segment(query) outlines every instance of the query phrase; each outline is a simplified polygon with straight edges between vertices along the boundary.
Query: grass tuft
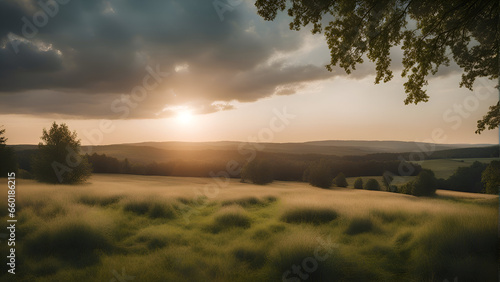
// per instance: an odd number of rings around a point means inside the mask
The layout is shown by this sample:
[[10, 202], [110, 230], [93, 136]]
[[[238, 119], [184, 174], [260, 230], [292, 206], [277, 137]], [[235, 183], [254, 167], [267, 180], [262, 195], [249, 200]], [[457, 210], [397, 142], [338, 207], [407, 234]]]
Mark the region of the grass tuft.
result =
[[212, 232], [216, 233], [222, 230], [228, 229], [236, 227], [245, 228], [249, 228], [251, 224], [251, 219], [245, 210], [239, 206], [235, 205], [223, 208], [216, 214], [214, 218], [214, 222], [212, 225]]
[[221, 206], [239, 205], [243, 207], [247, 207], [261, 204], [263, 203], [261, 200], [256, 197], [246, 197], [242, 198], [229, 200], [226, 200], [221, 203], [223, 205]]
[[338, 217], [338, 213], [334, 210], [329, 208], [309, 207], [298, 207], [296, 208], [291, 208], [285, 211], [281, 216], [281, 220], [288, 223], [303, 223], [320, 224], [327, 223], [334, 220]]
[[93, 228], [86, 224], [78, 222], [68, 222], [36, 233], [32, 237], [27, 239], [25, 244], [27, 252], [33, 255], [43, 257], [47, 256], [47, 254], [51, 254], [72, 264], [79, 266], [83, 266], [95, 264], [99, 261], [98, 251], [110, 251], [114, 248], [110, 241], [100, 231]]
[[118, 203], [123, 196], [118, 195], [108, 196], [103, 197], [94, 195], [93, 195], [88, 194], [80, 196], [77, 200], [77, 202], [88, 206], [103, 206], [103, 207]]
[[134, 213], [138, 215], [146, 215], [152, 219], [161, 218], [172, 219], [176, 217], [176, 207], [172, 203], [160, 201], [153, 199], [148, 199], [144, 200], [132, 200], [126, 203], [123, 208], [124, 211]]
[[346, 234], [351, 235], [355, 235], [372, 231], [374, 226], [373, 225], [372, 221], [368, 218], [357, 217], [352, 219], [348, 227], [345, 232]]
[[[332, 277], [336, 281], [342, 281], [345, 279], [342, 267], [346, 266], [345, 260], [341, 257], [333, 244], [322, 245], [318, 239], [325, 242], [330, 241], [325, 238], [321, 238], [317, 233], [308, 231], [301, 230], [287, 236], [280, 240], [270, 252], [270, 262], [275, 272], [276, 279], [287, 281], [302, 281], [296, 273], [294, 273], [292, 267], [300, 267], [302, 272], [307, 275], [307, 281], [332, 281]], [[308, 267], [310, 271], [305, 271], [304, 266]]]
[[254, 245], [253, 247], [247, 246], [241, 246], [234, 249], [233, 249], [232, 253], [233, 255], [238, 261], [246, 263], [252, 268], [259, 268], [265, 264], [266, 260], [266, 254], [264, 250], [262, 249], [255, 249]]

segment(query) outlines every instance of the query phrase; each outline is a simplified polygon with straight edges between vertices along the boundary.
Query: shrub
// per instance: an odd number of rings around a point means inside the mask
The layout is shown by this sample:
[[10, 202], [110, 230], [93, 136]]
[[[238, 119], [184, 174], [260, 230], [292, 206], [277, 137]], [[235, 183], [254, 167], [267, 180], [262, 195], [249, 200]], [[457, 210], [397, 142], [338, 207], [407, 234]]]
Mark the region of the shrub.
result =
[[354, 235], [362, 233], [370, 232], [373, 228], [373, 224], [371, 220], [368, 218], [364, 218], [358, 217], [352, 219], [347, 229], [346, 229], [345, 233], [349, 235]]
[[376, 179], [370, 178], [365, 184], [364, 189], [369, 190], [380, 190], [380, 186], [378, 181]]
[[402, 185], [399, 189], [400, 193], [406, 194], [411, 196], [414, 184], [413, 180]]
[[354, 183], [354, 188], [357, 189], [363, 189], [363, 182], [362, 178], [357, 178]]
[[306, 178], [310, 185], [317, 187], [323, 188], [327, 188], [331, 187], [333, 178], [331, 173], [331, 169], [329, 165], [325, 161], [321, 161], [319, 162], [314, 164], [310, 166], [307, 172]]
[[341, 172], [335, 177], [334, 182], [337, 187], [347, 187], [348, 185], [345, 175]]
[[415, 196], [429, 196], [434, 195], [437, 187], [437, 180], [434, 174], [431, 170], [425, 169], [418, 174], [417, 178], [414, 182], [412, 187], [411, 194]]
[[335, 210], [327, 208], [309, 207], [296, 207], [298, 208], [293, 208], [286, 211], [281, 215], [281, 220], [288, 223], [305, 223], [320, 224], [329, 222], [337, 218], [339, 216]]

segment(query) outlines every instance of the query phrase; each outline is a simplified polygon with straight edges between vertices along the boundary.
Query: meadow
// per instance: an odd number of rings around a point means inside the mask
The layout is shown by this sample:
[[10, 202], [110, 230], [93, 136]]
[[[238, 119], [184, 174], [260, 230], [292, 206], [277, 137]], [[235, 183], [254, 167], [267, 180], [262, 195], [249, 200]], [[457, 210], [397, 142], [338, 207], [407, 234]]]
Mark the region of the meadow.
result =
[[[498, 196], [437, 190], [437, 197], [427, 198], [377, 191], [369, 191], [346, 188], [319, 189], [300, 182], [277, 182], [263, 186], [241, 183], [235, 178], [217, 188], [215, 179], [201, 178], [94, 174], [87, 185], [49, 185], [21, 179], [17, 181], [16, 281], [446, 281], [498, 281]], [[5, 201], [1, 201], [1, 221], [7, 221]], [[3, 263], [2, 281], [12, 281]], [[4, 255], [9, 249], [2, 238], [0, 248]], [[7, 197], [6, 185], [2, 185], [1, 193]]]
[[493, 160], [498, 160], [498, 158], [467, 158], [463, 159], [439, 159], [420, 161], [414, 162], [421, 165], [423, 169], [428, 169], [433, 170], [437, 178], [441, 178], [446, 179], [450, 177], [456, 170], [457, 168], [462, 167], [466, 167], [472, 165], [476, 161], [488, 164]]

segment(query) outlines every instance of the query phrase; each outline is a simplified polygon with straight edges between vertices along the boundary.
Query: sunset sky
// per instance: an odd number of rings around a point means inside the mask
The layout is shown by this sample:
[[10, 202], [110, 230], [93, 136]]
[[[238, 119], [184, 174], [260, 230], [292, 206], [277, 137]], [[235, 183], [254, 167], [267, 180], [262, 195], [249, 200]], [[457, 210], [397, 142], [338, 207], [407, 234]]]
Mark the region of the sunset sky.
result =
[[[0, 1], [0, 125], [4, 126], [9, 144], [37, 144], [44, 128], [49, 128], [53, 121], [67, 123], [72, 130], [76, 130], [83, 144], [107, 144], [152, 141], [240, 141], [295, 142], [318, 140], [379, 140], [430, 141], [440, 143], [498, 143], [498, 130], [475, 134], [476, 123], [498, 99], [497, 81], [477, 79], [474, 92], [459, 87], [462, 71], [455, 63], [443, 68], [430, 80], [427, 89], [430, 99], [428, 103], [405, 105], [404, 78], [400, 78], [402, 51], [393, 47], [392, 59], [394, 79], [388, 83], [375, 85], [375, 66], [367, 60], [348, 76], [340, 67], [329, 73], [324, 66], [329, 62], [329, 51], [322, 35], [312, 35], [309, 28], [298, 31], [288, 30], [290, 18], [284, 14], [272, 22], [265, 22], [257, 13], [252, 1], [112, 1], [57, 1], [69, 3], [42, 7], [35, 1]], [[284, 128], [266, 140], [258, 140], [259, 133], [269, 127], [277, 112], [287, 112], [292, 117]], [[431, 140], [437, 131], [442, 132], [440, 140]]]

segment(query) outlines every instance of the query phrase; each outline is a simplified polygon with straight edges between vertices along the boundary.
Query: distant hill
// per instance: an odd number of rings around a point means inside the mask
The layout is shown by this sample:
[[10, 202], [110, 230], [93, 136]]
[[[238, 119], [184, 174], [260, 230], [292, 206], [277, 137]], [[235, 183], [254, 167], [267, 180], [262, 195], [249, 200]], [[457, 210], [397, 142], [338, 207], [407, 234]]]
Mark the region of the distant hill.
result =
[[[392, 141], [361, 141], [339, 140], [327, 140], [323, 141], [314, 141], [299, 143], [255, 143], [260, 146], [264, 147], [261, 151], [267, 152], [301, 154], [318, 154], [344, 156], [355, 155], [364, 155], [374, 153], [397, 153], [417, 151], [422, 151], [422, 148], [428, 148], [433, 147], [435, 151], [462, 148], [476, 148], [492, 146], [495, 144], [436, 144], [420, 142]], [[145, 142], [141, 143], [121, 144], [123, 145], [152, 147], [167, 150], [237, 150], [242, 142], [228, 141], [221, 141], [217, 142]]]
[[[146, 163], [155, 162], [163, 162], [171, 160], [196, 160], [209, 162], [213, 160], [230, 159], [240, 160], [245, 159], [248, 155], [243, 155], [237, 151], [240, 146], [247, 150], [253, 148], [259, 148], [259, 155], [276, 154], [297, 155], [297, 159], [307, 158], [307, 155], [323, 155], [343, 157], [382, 159], [397, 159], [399, 154], [407, 155], [408, 152], [420, 152], [425, 148], [433, 148], [434, 152], [427, 158], [459, 158], [498, 157], [498, 146], [487, 144], [474, 145], [468, 144], [436, 144], [417, 142], [389, 141], [358, 141], [328, 140], [326, 141], [316, 141], [300, 143], [246, 143], [230, 141], [210, 142], [150, 142], [94, 146], [83, 146], [83, 152], [103, 154], [120, 159], [128, 158], [132, 162]], [[37, 145], [13, 145], [16, 151], [36, 149]]]

